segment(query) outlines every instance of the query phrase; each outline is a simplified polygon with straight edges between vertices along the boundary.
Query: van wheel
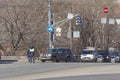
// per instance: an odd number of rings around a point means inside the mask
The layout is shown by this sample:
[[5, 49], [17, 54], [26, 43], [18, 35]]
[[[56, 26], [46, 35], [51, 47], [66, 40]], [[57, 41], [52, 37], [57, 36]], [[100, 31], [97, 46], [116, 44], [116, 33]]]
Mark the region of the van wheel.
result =
[[66, 62], [70, 62], [71, 61], [70, 57], [67, 57], [65, 61]]

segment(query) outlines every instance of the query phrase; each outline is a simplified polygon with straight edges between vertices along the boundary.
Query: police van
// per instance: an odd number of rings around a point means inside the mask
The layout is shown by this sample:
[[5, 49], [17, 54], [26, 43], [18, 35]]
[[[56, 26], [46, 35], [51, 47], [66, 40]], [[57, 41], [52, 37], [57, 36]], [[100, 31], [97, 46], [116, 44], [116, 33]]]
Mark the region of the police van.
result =
[[81, 62], [85, 61], [89, 61], [96, 62], [97, 60], [97, 56], [98, 54], [96, 49], [94, 48], [90, 48], [92, 47], [84, 49], [83, 49], [81, 54], [80, 55], [80, 60]]

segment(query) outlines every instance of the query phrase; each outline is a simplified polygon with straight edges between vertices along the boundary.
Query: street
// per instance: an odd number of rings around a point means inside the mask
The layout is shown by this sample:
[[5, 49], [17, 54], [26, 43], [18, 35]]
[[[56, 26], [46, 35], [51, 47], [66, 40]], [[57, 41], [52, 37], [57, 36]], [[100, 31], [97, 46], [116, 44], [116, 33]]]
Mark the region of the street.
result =
[[104, 74], [102, 75], [89, 75], [79, 76], [65, 77], [59, 78], [55, 78], [41, 79], [36, 79], [39, 80], [119, 80], [120, 77], [119, 76], [120, 74]]
[[[53, 63], [49, 62], [45, 63], [37, 62], [34, 64], [29, 63], [25, 62], [14, 62], [16, 63], [8, 64], [0, 64], [0, 80], [74, 80], [72, 79], [77, 80], [89, 80], [87, 79], [93, 80], [97, 80], [95, 79], [100, 80], [111, 80], [116, 79], [114, 80], [119, 80], [120, 77], [118, 76], [120, 73], [120, 66], [119, 68], [120, 64], [118, 63], [82, 63], [78, 62], [72, 63]], [[102, 76], [104, 75], [104, 77], [100, 77]], [[110, 78], [111, 77], [113, 78]], [[98, 78], [100, 79], [97, 79]]]

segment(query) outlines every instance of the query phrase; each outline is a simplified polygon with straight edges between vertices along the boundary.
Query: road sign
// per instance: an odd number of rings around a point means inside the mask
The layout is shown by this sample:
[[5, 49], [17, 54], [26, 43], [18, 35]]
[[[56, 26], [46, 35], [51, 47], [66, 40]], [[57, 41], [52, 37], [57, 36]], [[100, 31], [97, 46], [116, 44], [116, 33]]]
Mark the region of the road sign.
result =
[[108, 13], [108, 8], [106, 6], [104, 9], [104, 13]]
[[48, 32], [53, 32], [53, 28], [55, 28], [51, 25], [49, 25], [47, 29]]
[[59, 26], [57, 29], [56, 27], [56, 32], [61, 33], [61, 28]]
[[101, 18], [101, 22], [102, 24], [106, 24], [107, 23], [107, 19], [105, 18]]
[[73, 38], [80, 38], [80, 31], [73, 31]]
[[115, 20], [111, 18], [109, 20], [109, 24], [115, 24]]
[[119, 25], [120, 23], [120, 19], [116, 19], [117, 24]]

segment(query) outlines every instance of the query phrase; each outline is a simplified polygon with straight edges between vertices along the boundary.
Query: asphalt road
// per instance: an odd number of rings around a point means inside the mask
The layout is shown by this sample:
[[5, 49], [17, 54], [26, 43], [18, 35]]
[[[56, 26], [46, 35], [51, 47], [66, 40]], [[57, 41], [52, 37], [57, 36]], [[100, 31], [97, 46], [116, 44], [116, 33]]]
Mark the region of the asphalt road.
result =
[[99, 75], [90, 75], [78, 76], [74, 76], [70, 77], [69, 75], [69, 77], [65, 77], [55, 78], [41, 79], [35, 79], [38, 80], [120, 80], [120, 74], [103, 74]]
[[[25, 62], [14, 62], [16, 63], [6, 64], [0, 64], [0, 80], [88, 80], [88, 79], [86, 78], [93, 77], [90, 79], [89, 80], [96, 80], [96, 78], [96, 77], [100, 78], [98, 79], [97, 80], [101, 79], [101, 75], [102, 77], [104, 73], [104, 75], [103, 79], [102, 80], [108, 76], [104, 76], [106, 75], [110, 76], [111, 77], [110, 75], [117, 76], [115, 77], [116, 79], [114, 80], [118, 80], [118, 77], [120, 80], [120, 77], [116, 75], [119, 75], [120, 73], [120, 66], [119, 68], [120, 64], [118, 63], [78, 63], [80, 62], [72, 63], [49, 63], [51, 62], [43, 63], [37, 62], [34, 64], [29, 63]], [[106, 80], [110, 80], [109, 78]], [[95, 79], [91, 79], [94, 78], [95, 77]], [[113, 76], [112, 78], [114, 78]], [[85, 77], [86, 76], [88, 77]]]

